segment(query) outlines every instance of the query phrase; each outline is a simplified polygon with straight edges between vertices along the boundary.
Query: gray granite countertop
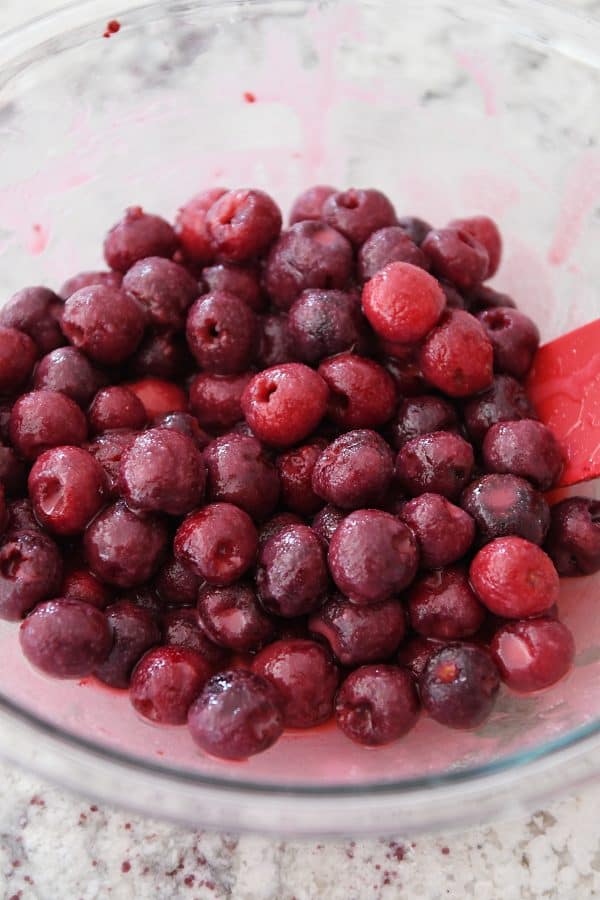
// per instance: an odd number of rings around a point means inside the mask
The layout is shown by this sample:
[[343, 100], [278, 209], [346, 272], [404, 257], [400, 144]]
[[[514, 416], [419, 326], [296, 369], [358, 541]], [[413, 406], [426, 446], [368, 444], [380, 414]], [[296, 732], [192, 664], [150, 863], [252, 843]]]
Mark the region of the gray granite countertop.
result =
[[[320, 897], [329, 900], [417, 900], [461, 900], [475, 896], [480, 900], [585, 900], [600, 895], [600, 784], [578, 795], [565, 797], [521, 819], [434, 837], [399, 835], [393, 838], [349, 841], [284, 841], [254, 836], [238, 836], [197, 831], [99, 806], [60, 790], [11, 766], [0, 765], [0, 898], [7, 900], [130, 900], [188, 898], [192, 900], [313, 900]], [[48, 11], [57, 5], [53, 0], [1, 0], [0, 29], [5, 30], [29, 16]], [[568, 0], [572, 5], [600, 15], [599, 0]]]

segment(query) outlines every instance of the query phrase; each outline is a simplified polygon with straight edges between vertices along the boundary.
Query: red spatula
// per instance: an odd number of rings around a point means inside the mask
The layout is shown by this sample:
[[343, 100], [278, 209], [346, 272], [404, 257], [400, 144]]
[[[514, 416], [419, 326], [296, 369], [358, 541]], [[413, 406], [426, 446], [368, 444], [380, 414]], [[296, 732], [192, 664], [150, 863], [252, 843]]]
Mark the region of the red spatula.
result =
[[566, 462], [560, 485], [565, 486], [600, 477], [600, 318], [541, 347], [536, 356], [527, 384], [528, 391], [541, 420], [552, 430], [564, 449]]

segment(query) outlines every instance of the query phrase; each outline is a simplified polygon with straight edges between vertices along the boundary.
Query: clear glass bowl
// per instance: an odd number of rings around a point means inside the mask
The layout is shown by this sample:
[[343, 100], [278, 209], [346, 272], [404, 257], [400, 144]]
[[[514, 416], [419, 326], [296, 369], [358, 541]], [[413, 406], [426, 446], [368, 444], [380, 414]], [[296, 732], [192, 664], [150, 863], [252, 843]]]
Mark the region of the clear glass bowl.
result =
[[[457, 215], [487, 211], [499, 220], [506, 239], [505, 261], [495, 282], [537, 319], [547, 339], [598, 315], [600, 210], [592, 206], [600, 191], [599, 26], [548, 2], [421, 2], [312, 3], [307, 0], [265, 0], [261, 2], [167, 2], [122, 10], [120, 32], [105, 40], [106, 3], [88, 0], [37, 21], [0, 39], [0, 278], [3, 297], [27, 283], [57, 285], [74, 271], [99, 266], [102, 234], [130, 203], [172, 216], [180, 203], [206, 184], [257, 185], [272, 191], [285, 208], [300, 189], [313, 182], [376, 186], [390, 193], [400, 214], [416, 213], [440, 224]], [[571, 675], [549, 692], [524, 698], [504, 693], [490, 722], [473, 733], [449, 732], [424, 718], [405, 740], [373, 752], [350, 743], [331, 726], [311, 733], [289, 733], [268, 753], [238, 765], [207, 758], [193, 747], [186, 729], [157, 729], [137, 719], [124, 696], [95, 685], [50, 681], [29, 669], [19, 653], [14, 625], [0, 628], [0, 750], [8, 757], [70, 787], [109, 801], [205, 826], [301, 833], [416, 831], [489, 818], [597, 774], [600, 742], [600, 577], [562, 582], [561, 612], [577, 637], [577, 664]]]

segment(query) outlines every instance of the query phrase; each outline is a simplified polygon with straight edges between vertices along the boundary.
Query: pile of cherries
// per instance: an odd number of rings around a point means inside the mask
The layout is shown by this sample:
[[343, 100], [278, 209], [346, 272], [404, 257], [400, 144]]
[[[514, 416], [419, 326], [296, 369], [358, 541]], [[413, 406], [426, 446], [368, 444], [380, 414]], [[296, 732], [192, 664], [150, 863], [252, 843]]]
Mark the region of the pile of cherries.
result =
[[484, 285], [500, 265], [501, 237], [492, 219], [478, 215], [435, 228], [415, 217], [400, 217], [380, 191], [310, 187], [294, 204], [287, 231], [276, 203], [262, 190], [211, 188], [182, 207], [174, 225], [135, 206], [108, 232], [103, 249], [109, 271], [78, 273], [56, 293], [42, 286], [20, 290], [0, 311], [0, 527], [0, 617], [21, 622], [20, 641], [26, 659], [48, 676], [79, 679], [89, 676], [128, 693], [137, 713], [154, 723], [185, 724], [202, 750], [223, 758], [244, 758], [272, 746], [284, 729], [313, 727], [333, 717], [344, 734], [361, 744], [376, 745], [398, 739], [416, 724], [421, 706], [434, 719], [453, 728], [474, 728], [488, 717], [502, 681], [517, 691], [537, 691], [557, 682], [571, 667], [575, 643], [556, 615], [560, 575], [590, 574], [600, 568], [600, 503], [574, 497], [549, 508], [544, 494], [561, 475], [561, 451], [550, 431], [537, 420], [523, 384], [539, 344], [537, 327], [508, 296]]

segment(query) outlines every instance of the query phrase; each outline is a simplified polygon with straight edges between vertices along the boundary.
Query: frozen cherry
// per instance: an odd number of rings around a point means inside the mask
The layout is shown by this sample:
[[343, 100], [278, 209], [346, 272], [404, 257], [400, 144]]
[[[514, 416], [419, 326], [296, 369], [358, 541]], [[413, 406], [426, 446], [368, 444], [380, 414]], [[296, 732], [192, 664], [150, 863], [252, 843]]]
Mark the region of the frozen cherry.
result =
[[419, 359], [423, 375], [430, 384], [452, 397], [464, 397], [486, 389], [491, 385], [493, 378], [493, 348], [480, 322], [465, 310], [453, 309], [448, 310], [440, 322], [426, 338], [421, 350]]
[[82, 448], [71, 446], [63, 446], [50, 449], [38, 457], [31, 470], [28, 481], [29, 493], [36, 516], [40, 523], [50, 531], [63, 536], [81, 533], [103, 505], [105, 494], [105, 476], [102, 466], [92, 455]]
[[257, 674], [240, 669], [217, 674], [207, 681], [201, 694], [190, 707], [188, 718], [188, 726], [193, 739], [204, 751], [214, 756], [226, 759], [243, 759], [266, 750], [276, 742], [283, 730], [282, 700], [271, 683]]
[[472, 446], [457, 434], [444, 431], [437, 431], [414, 438], [403, 445], [398, 454], [396, 461], [396, 476], [399, 484], [411, 497], [426, 492], [438, 493], [450, 499], [457, 497], [470, 479], [474, 464], [474, 456]]
[[149, 323], [157, 327], [178, 329], [183, 327], [187, 310], [200, 293], [197, 282], [183, 266], [158, 256], [154, 256], [140, 260], [129, 269], [122, 282], [122, 290], [133, 296], [145, 310]]
[[360, 249], [358, 255], [358, 273], [361, 281], [368, 281], [389, 264], [395, 262], [409, 263], [415, 266], [426, 269], [430, 266], [424, 254], [401, 226], [393, 225], [376, 231], [367, 239]]
[[460, 566], [453, 566], [435, 571], [417, 579], [410, 589], [408, 597], [408, 609], [410, 624], [415, 631], [424, 636], [445, 640], [455, 640], [473, 635], [480, 629], [485, 617], [485, 610], [471, 588], [465, 571]]
[[87, 406], [103, 382], [103, 375], [96, 369], [92, 365], [85, 355], [74, 347], [67, 346], [57, 348], [42, 358], [35, 370], [33, 384], [35, 390], [57, 391], [66, 395], [83, 407]]
[[134, 666], [149, 649], [160, 642], [161, 634], [154, 616], [148, 611], [129, 601], [122, 601], [109, 606], [105, 611], [106, 617], [113, 633], [113, 643], [107, 658], [99, 665], [94, 668], [94, 675], [109, 686], [123, 689], [128, 687]]
[[393, 414], [396, 403], [396, 389], [392, 378], [384, 368], [373, 360], [350, 353], [344, 353], [322, 362], [318, 370], [329, 389], [328, 415], [338, 425], [345, 428], [376, 428], [388, 421]]
[[199, 297], [190, 309], [187, 320], [186, 331], [188, 345], [200, 368], [221, 375], [235, 374], [245, 371], [252, 359], [255, 348], [257, 332], [257, 320], [255, 315], [245, 302], [235, 295], [221, 291], [217, 291]]
[[296, 298], [306, 289], [343, 289], [349, 284], [353, 268], [353, 256], [351, 244], [340, 232], [322, 222], [302, 220], [283, 233], [273, 247], [267, 259], [264, 274], [264, 285], [274, 305], [282, 310], [288, 310]]
[[423, 706], [432, 718], [444, 725], [458, 729], [470, 729], [482, 724], [491, 712], [500, 686], [499, 672], [488, 651], [473, 644], [454, 643], [439, 650], [431, 655], [419, 680], [419, 690]]
[[428, 233], [432, 230], [432, 226], [426, 221], [418, 217], [412, 216], [403, 216], [398, 218], [397, 223], [405, 232], [417, 246], [420, 246]]
[[171, 225], [162, 218], [152, 214], [145, 213], [141, 207], [134, 206], [127, 209], [123, 218], [108, 232], [104, 244], [104, 256], [111, 269], [121, 272], [126, 272], [139, 260], [154, 256], [171, 258], [177, 248], [177, 237]]
[[426, 393], [428, 389], [417, 359], [415, 349], [411, 348], [406, 352], [406, 346], [402, 344], [402, 352], [399, 356], [396, 351], [396, 347], [401, 345], [395, 345], [384, 352], [381, 363], [391, 376], [396, 387], [398, 397], [412, 397]]
[[161, 598], [171, 607], [195, 606], [199, 589], [203, 583], [202, 579], [187, 565], [180, 560], [171, 557], [160, 569], [155, 580], [155, 586]]
[[118, 289], [121, 285], [122, 281], [122, 273], [111, 270], [109, 271], [83, 271], [71, 277], [65, 281], [58, 292], [59, 297], [64, 301], [81, 288], [98, 284]]
[[125, 428], [135, 430], [143, 428], [146, 423], [146, 414], [143, 404], [135, 394], [126, 387], [121, 385], [116, 385], [101, 389], [95, 396], [88, 411], [88, 422], [93, 433], [100, 433], [105, 431]]
[[261, 602], [268, 611], [282, 617], [289, 618], [312, 612], [323, 603], [329, 583], [324, 547], [320, 539], [308, 525], [289, 525], [269, 538], [260, 550], [256, 575], [256, 584]]
[[256, 521], [263, 521], [273, 512], [279, 497], [280, 484], [276, 468], [266, 455], [259, 441], [255, 438], [239, 434], [230, 433], [211, 442], [204, 451], [204, 460], [207, 471], [207, 494], [210, 501], [223, 501], [237, 505], [244, 510]]
[[126, 507], [124, 503], [119, 502], [107, 508], [96, 517], [86, 530], [84, 538], [84, 546], [87, 562], [93, 573], [108, 584], [126, 588], [142, 584], [154, 574], [160, 565], [167, 543], [167, 531], [161, 520], [150, 515], [140, 517]]
[[471, 584], [482, 603], [494, 614], [507, 618], [524, 618], [545, 612], [557, 602], [559, 591], [559, 580], [557, 572], [549, 556], [535, 544], [516, 536], [508, 536], [495, 539], [483, 547], [473, 559], [470, 569]]
[[485, 543], [495, 538], [514, 534], [540, 546], [543, 542], [550, 523], [550, 511], [547, 503], [542, 494], [535, 490], [528, 481], [513, 475], [501, 474], [490, 474], [471, 482], [463, 491], [460, 498], [460, 505], [474, 518], [477, 528], [477, 535], [479, 543]]
[[200, 427], [196, 418], [190, 414], [182, 411], [173, 411], [173, 412], [161, 414], [154, 418], [153, 423], [154, 427], [164, 428], [177, 431], [193, 440], [198, 449], [202, 450], [209, 444], [211, 439], [209, 435]]
[[559, 681], [571, 668], [575, 653], [575, 644], [573, 636], [567, 627], [558, 621], [541, 617], [528, 620], [507, 623], [497, 631], [491, 642], [490, 649], [503, 681], [513, 690], [521, 692], [530, 692], [545, 689]]
[[52, 391], [34, 391], [21, 396], [12, 409], [9, 428], [11, 441], [16, 451], [27, 460], [32, 461], [47, 449], [61, 445], [78, 445], [84, 442], [87, 432], [87, 423], [84, 415], [76, 403], [64, 394]]
[[446, 305], [445, 296], [436, 279], [423, 269], [407, 262], [392, 262], [376, 273], [364, 287], [362, 294], [362, 302], [364, 313], [377, 334], [386, 340], [404, 343], [414, 343], [425, 337], [437, 323]]
[[269, 368], [284, 363], [293, 361], [295, 357], [288, 325], [288, 317], [283, 314], [271, 314], [259, 317], [259, 340], [256, 358], [256, 362], [259, 368]]
[[298, 222], [308, 220], [318, 220], [322, 218], [323, 203], [333, 194], [336, 193], [337, 189], [328, 185], [316, 185], [309, 188], [297, 197], [292, 206], [289, 217], [290, 225], [296, 224]]
[[416, 542], [410, 529], [391, 514], [379, 510], [363, 509], [350, 514], [341, 522], [332, 537], [329, 545], [328, 560], [331, 574], [339, 590], [357, 604], [371, 604], [385, 600], [405, 589], [413, 580], [417, 571], [418, 557]]
[[196, 376], [189, 389], [190, 409], [202, 427], [212, 430], [223, 430], [231, 428], [234, 424], [243, 418], [241, 402], [243, 393], [252, 378], [252, 374], [248, 372], [240, 375], [230, 376], [220, 376], [207, 373], [202, 373]]
[[23, 385], [29, 378], [32, 372], [38, 353], [36, 345], [28, 335], [14, 328], [1, 326], [0, 331], [0, 393], [7, 393], [13, 392]]
[[280, 210], [269, 195], [259, 190], [239, 189], [226, 192], [213, 203], [206, 215], [206, 224], [209, 235], [219, 257], [227, 262], [243, 262], [264, 253], [277, 237], [281, 229], [282, 219]]
[[420, 553], [421, 564], [426, 568], [436, 569], [451, 564], [466, 554], [473, 542], [475, 534], [475, 521], [467, 512], [450, 502], [447, 498], [435, 493], [423, 493], [403, 505], [399, 515], [402, 520], [410, 527], [417, 540]]
[[398, 600], [394, 598], [366, 606], [359, 606], [350, 602], [343, 595], [335, 594], [315, 613], [310, 617], [309, 627], [312, 632], [325, 638], [337, 660], [344, 666], [354, 666], [387, 659], [397, 650], [404, 636], [406, 629], [404, 610]]
[[539, 329], [530, 318], [519, 311], [509, 307], [499, 307], [485, 310], [477, 316], [482, 324], [493, 347], [495, 370], [519, 378], [524, 377], [530, 369], [540, 341]]
[[197, 609], [200, 622], [205, 632], [216, 644], [239, 652], [254, 651], [260, 648], [272, 636], [274, 629], [272, 621], [262, 610], [253, 587], [248, 583], [239, 582], [229, 586], [221, 587], [206, 585], [199, 591]]
[[373, 431], [362, 429], [345, 433], [322, 451], [315, 464], [312, 476], [312, 487], [315, 493], [327, 502], [343, 509], [356, 509], [363, 506], [376, 505], [382, 500], [390, 486], [393, 474], [393, 457], [389, 447], [382, 437]]
[[449, 223], [448, 228], [453, 228], [468, 234], [486, 249], [488, 256], [488, 265], [485, 278], [491, 278], [496, 272], [499, 266], [502, 252], [502, 239], [496, 223], [487, 216], [481, 215], [467, 218], [453, 220]]
[[216, 187], [202, 191], [196, 195], [183, 206], [178, 211], [175, 223], [175, 230], [185, 257], [194, 262], [206, 265], [214, 259], [215, 251], [206, 221], [208, 211], [215, 202], [226, 193], [226, 188]]
[[162, 428], [153, 428], [139, 435], [122, 456], [119, 473], [119, 484], [122, 495], [131, 508], [140, 512], [161, 512], [178, 516], [186, 514], [200, 504], [204, 494], [206, 471], [200, 452], [190, 438], [176, 431]]
[[284, 726], [294, 728], [307, 728], [325, 721], [332, 716], [334, 697], [338, 682], [338, 670], [328, 650], [316, 642], [303, 639], [277, 640], [259, 652], [252, 663], [253, 672], [267, 679], [277, 689], [283, 701]]
[[327, 503], [316, 515], [313, 519], [312, 524], [313, 529], [322, 540], [328, 545], [339, 524], [346, 517], [347, 512]]
[[261, 527], [258, 537], [258, 545], [260, 550], [272, 536], [280, 532], [289, 525], [305, 525], [304, 521], [296, 514], [289, 512], [282, 512], [271, 518]]
[[106, 476], [108, 493], [112, 496], [118, 495], [118, 478], [121, 460], [124, 453], [132, 444], [137, 436], [137, 432], [130, 430], [118, 430], [103, 433], [85, 445], [85, 449], [100, 463], [104, 470]]
[[190, 566], [195, 573], [211, 584], [220, 585], [228, 585], [238, 580], [252, 565], [256, 556], [258, 539], [256, 529], [247, 513], [232, 504], [226, 503], [214, 503], [189, 516], [178, 529], [175, 538], [174, 548], [176, 557]]
[[62, 318], [62, 328], [69, 341], [96, 363], [109, 366], [119, 364], [128, 358], [136, 349], [142, 338], [145, 325], [145, 318], [142, 306], [131, 296], [120, 290], [100, 285], [92, 285], [76, 292], [66, 301]]
[[358, 246], [364, 243], [373, 232], [384, 227], [394, 225], [396, 221], [396, 214], [393, 206], [387, 197], [382, 193], [374, 189], [352, 189], [332, 194], [325, 200], [322, 209], [322, 217], [325, 222], [346, 236], [353, 244]]
[[414, 727], [419, 717], [419, 702], [413, 677], [407, 670], [391, 665], [368, 665], [357, 669], [346, 678], [337, 694], [335, 705], [336, 722], [341, 731], [353, 741], [369, 746], [383, 745], [399, 739]]
[[258, 267], [237, 265], [232, 263], [221, 263], [202, 270], [202, 279], [211, 293], [218, 292], [224, 292], [235, 295], [245, 303], [253, 312], [261, 312], [265, 307], [265, 301], [261, 290]]
[[335, 290], [313, 290], [305, 290], [296, 300], [289, 311], [288, 324], [289, 335], [296, 358], [308, 364], [315, 364], [325, 357], [355, 348], [365, 349], [367, 323], [362, 314], [359, 299], [356, 294]]
[[162, 646], [148, 651], [137, 664], [131, 677], [129, 697], [134, 708], [143, 717], [157, 724], [181, 725], [186, 723], [189, 709], [202, 690], [211, 673], [210, 664], [198, 653], [178, 646]]
[[600, 502], [586, 497], [570, 497], [553, 506], [551, 510], [551, 523], [544, 549], [551, 557], [560, 575], [568, 576], [593, 574], [600, 569]]
[[310, 434], [322, 419], [326, 409], [328, 391], [326, 383], [315, 371], [300, 363], [288, 363], [265, 370], [254, 376], [245, 389], [242, 398], [242, 408], [247, 421], [255, 435], [265, 443], [278, 447], [286, 447], [297, 443]]
[[87, 603], [99, 609], [105, 609], [112, 601], [112, 592], [104, 585], [88, 570], [83, 568], [73, 568], [65, 574], [59, 593], [63, 597]]
[[62, 576], [62, 559], [57, 546], [52, 540], [40, 531], [27, 530], [9, 533], [0, 547], [0, 618], [12, 621], [18, 620], [38, 603], [57, 594], [60, 587]]
[[197, 652], [207, 660], [213, 670], [219, 670], [227, 665], [230, 654], [224, 647], [219, 646], [210, 640], [200, 623], [197, 610], [188, 608], [167, 610], [162, 617], [162, 627], [163, 643], [170, 646], [177, 646]]
[[484, 440], [482, 450], [483, 460], [487, 471], [492, 472], [513, 474], [530, 480], [539, 490], [544, 491], [554, 486], [559, 480], [563, 467], [562, 452], [557, 440], [546, 425], [531, 419], [524, 419], [517, 421], [503, 422], [493, 425], [488, 431]]
[[149, 377], [127, 384], [128, 389], [136, 395], [144, 407], [147, 419], [151, 421], [158, 416], [177, 411], [186, 411], [188, 406], [186, 394], [182, 388], [170, 381], [160, 378]]
[[62, 307], [62, 301], [55, 293], [47, 288], [36, 286], [22, 289], [12, 296], [2, 308], [0, 312], [0, 325], [7, 328], [16, 329], [28, 335], [33, 341], [42, 355], [50, 352], [65, 343], [64, 337], [54, 311], [57, 306]]
[[45, 674], [58, 678], [80, 678], [88, 675], [108, 657], [113, 639], [113, 635], [105, 614], [91, 605], [71, 599], [62, 598], [41, 603], [23, 622], [20, 628], [20, 643], [24, 654], [30, 663]]
[[487, 390], [468, 400], [463, 407], [463, 419], [470, 438], [478, 443], [482, 442], [489, 428], [499, 422], [512, 421], [527, 418], [535, 418], [535, 413], [525, 390], [521, 384], [513, 378], [507, 375], [498, 375]]
[[407, 668], [418, 682], [431, 655], [445, 645], [445, 642], [436, 639], [424, 637], [420, 635], [415, 635], [401, 645], [397, 654], [397, 660], [400, 665]]
[[317, 439], [311, 442], [289, 450], [279, 455], [277, 459], [277, 468], [281, 490], [282, 502], [286, 508], [300, 515], [309, 516], [317, 512], [323, 505], [323, 501], [312, 489], [312, 476], [315, 464], [318, 458], [327, 445], [325, 439]]
[[407, 397], [400, 403], [390, 427], [392, 442], [396, 449], [401, 449], [410, 439], [438, 431], [458, 431], [458, 418], [454, 407], [446, 400], [441, 397], [425, 394], [417, 397]]
[[127, 361], [127, 372], [131, 377], [138, 378], [155, 377], [161, 379], [179, 380], [194, 368], [193, 358], [189, 350], [183, 334], [179, 332], [167, 331], [158, 331], [147, 333], [135, 352]]
[[164, 603], [162, 599], [158, 594], [153, 585], [149, 584], [144, 584], [125, 591], [119, 595], [119, 600], [125, 601], [131, 601], [141, 608], [145, 609], [152, 613], [157, 619], [164, 611]]
[[435, 275], [448, 281], [460, 289], [468, 290], [480, 284], [487, 277], [489, 266], [489, 255], [484, 245], [465, 230], [447, 227], [442, 229], [432, 229], [423, 240], [421, 248], [430, 261], [432, 269]]

